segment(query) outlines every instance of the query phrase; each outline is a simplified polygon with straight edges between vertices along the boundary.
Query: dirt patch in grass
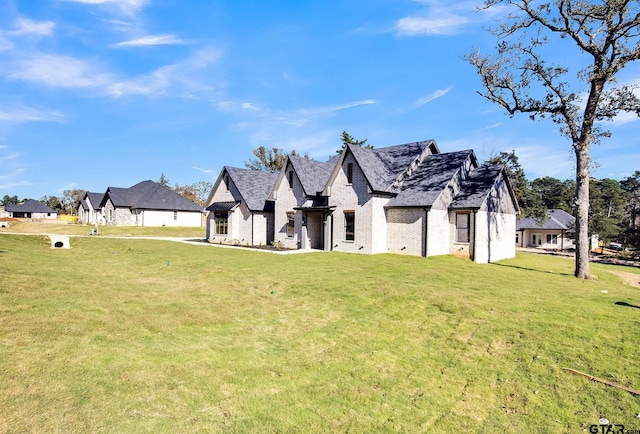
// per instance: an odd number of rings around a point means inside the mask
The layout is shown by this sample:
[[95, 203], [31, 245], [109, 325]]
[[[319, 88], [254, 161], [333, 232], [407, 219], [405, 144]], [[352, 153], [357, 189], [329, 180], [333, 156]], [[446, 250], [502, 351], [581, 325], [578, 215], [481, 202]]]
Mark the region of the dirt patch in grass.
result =
[[611, 273], [621, 278], [626, 283], [637, 288], [640, 288], [640, 274], [633, 273], [621, 271], [617, 271], [607, 270]]

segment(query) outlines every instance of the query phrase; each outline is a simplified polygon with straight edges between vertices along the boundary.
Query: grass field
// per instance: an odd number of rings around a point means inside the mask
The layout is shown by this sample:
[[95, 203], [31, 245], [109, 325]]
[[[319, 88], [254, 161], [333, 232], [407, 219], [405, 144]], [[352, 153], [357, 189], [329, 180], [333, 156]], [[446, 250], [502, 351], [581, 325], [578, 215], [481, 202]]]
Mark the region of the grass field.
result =
[[622, 283], [609, 266], [592, 265], [596, 280], [575, 280], [572, 260], [528, 253], [493, 265], [479, 265], [454, 257], [421, 258], [392, 255], [355, 255], [336, 253], [285, 255], [163, 241], [98, 237], [72, 238], [71, 249], [51, 249], [47, 237], [0, 234], [0, 432], [86, 433], [325, 432], [583, 432], [602, 417], [629, 430], [640, 430], [640, 397], [562, 370], [565, 366], [633, 388], [640, 389], [640, 309], [615, 303], [640, 304], [640, 290]]

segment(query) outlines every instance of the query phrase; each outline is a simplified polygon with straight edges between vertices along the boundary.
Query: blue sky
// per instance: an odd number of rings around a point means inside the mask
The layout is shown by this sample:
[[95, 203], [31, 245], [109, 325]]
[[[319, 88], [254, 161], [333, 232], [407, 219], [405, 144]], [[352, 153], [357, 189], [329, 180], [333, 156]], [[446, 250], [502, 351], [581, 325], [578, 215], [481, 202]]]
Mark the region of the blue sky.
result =
[[[442, 152], [473, 148], [481, 162], [501, 151], [515, 150], [529, 179], [550, 175], [562, 180], [575, 177], [570, 145], [550, 121], [532, 122], [525, 116], [510, 117], [478, 95], [480, 79], [462, 57], [474, 49], [489, 50], [495, 42], [483, 27], [494, 26], [504, 11], [476, 13], [477, 1], [403, 0], [252, 1], [246, 0], [0, 0], [0, 194], [37, 199], [75, 188], [102, 193], [108, 187], [128, 187], [145, 179], [158, 180], [163, 173], [172, 185], [187, 185], [200, 181], [214, 181], [224, 165], [242, 167], [259, 145], [298, 151], [324, 161], [339, 149], [341, 131], [380, 147], [434, 138]], [[640, 169], [640, 123], [635, 116], [621, 116], [608, 126], [614, 136], [592, 149], [597, 166], [592, 173], [594, 177], [621, 179]], [[636, 83], [640, 77], [640, 66], [631, 64], [618, 78], [621, 83]], [[561, 52], [562, 61], [578, 60]]]

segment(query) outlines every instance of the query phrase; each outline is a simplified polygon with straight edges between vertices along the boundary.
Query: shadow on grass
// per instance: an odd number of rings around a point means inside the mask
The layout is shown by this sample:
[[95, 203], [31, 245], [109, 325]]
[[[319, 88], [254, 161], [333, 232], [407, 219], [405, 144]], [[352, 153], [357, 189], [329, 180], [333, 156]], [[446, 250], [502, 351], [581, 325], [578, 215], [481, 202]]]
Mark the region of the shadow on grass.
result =
[[536, 272], [544, 274], [551, 274], [561, 276], [573, 276], [573, 273], [568, 273], [556, 272], [546, 271], [538, 269], [527, 267], [520, 266], [516, 265], [512, 265], [501, 263], [494, 263], [491, 265], [495, 265], [499, 266], [512, 268]]
[[640, 305], [636, 305], [625, 302], [619, 301], [614, 303], [616, 304], [615, 305], [625, 306], [634, 308], [639, 309], [640, 309]]

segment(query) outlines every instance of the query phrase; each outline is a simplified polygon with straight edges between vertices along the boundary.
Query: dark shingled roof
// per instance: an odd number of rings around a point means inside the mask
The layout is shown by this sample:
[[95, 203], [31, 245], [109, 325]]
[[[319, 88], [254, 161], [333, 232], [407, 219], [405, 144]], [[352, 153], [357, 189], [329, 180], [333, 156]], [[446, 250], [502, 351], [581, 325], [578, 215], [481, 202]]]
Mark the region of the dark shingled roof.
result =
[[473, 157], [473, 150], [465, 150], [456, 152], [429, 155], [425, 159], [418, 167], [404, 182], [401, 187], [401, 190], [396, 197], [390, 200], [386, 207], [406, 207], [431, 206], [452, 179], [456, 172], [462, 168], [466, 160]]
[[100, 205], [103, 206], [105, 201], [110, 198], [115, 207], [122, 207], [134, 209], [147, 209], [162, 210], [185, 211], [202, 211], [201, 207], [177, 193], [153, 181], [147, 180], [128, 188], [109, 187]]
[[433, 140], [429, 140], [375, 149], [368, 149], [353, 145], [348, 145], [348, 149], [353, 155], [373, 190], [380, 192], [388, 191], [396, 178], [406, 170], [417, 157], [421, 155], [428, 146], [434, 143]]
[[456, 196], [451, 204], [451, 208], [480, 208], [487, 197], [503, 169], [503, 165], [499, 164], [493, 165], [483, 165], [471, 171], [467, 179], [463, 181], [460, 192]]
[[301, 183], [306, 196], [314, 196], [320, 193], [324, 190], [339, 157], [339, 155], [333, 156], [327, 162], [322, 162], [306, 157], [291, 155], [288, 157]]
[[80, 205], [82, 206], [85, 211], [90, 209], [89, 202], [95, 211], [95, 209], [100, 209], [101, 202], [104, 197], [104, 193], [86, 192], [85, 197], [80, 201]]
[[56, 211], [44, 204], [36, 200], [30, 199], [21, 204], [6, 204], [4, 209], [8, 212], [15, 212], [38, 213], [56, 213]]
[[225, 166], [225, 169], [245, 202], [250, 211], [264, 211], [268, 207], [267, 200], [279, 174], [275, 173], [238, 168]]
[[547, 219], [544, 221], [538, 221], [533, 217], [526, 217], [517, 221], [516, 226], [516, 230], [533, 229], [544, 229], [567, 230], [573, 230], [575, 226], [575, 217], [560, 209], [550, 209], [547, 213]]
[[87, 192], [86, 197], [90, 202], [94, 209], [98, 209], [99, 208], [105, 193]]
[[223, 202], [215, 202], [206, 208], [207, 211], [228, 211], [234, 208], [239, 202], [231, 201], [227, 201]]

